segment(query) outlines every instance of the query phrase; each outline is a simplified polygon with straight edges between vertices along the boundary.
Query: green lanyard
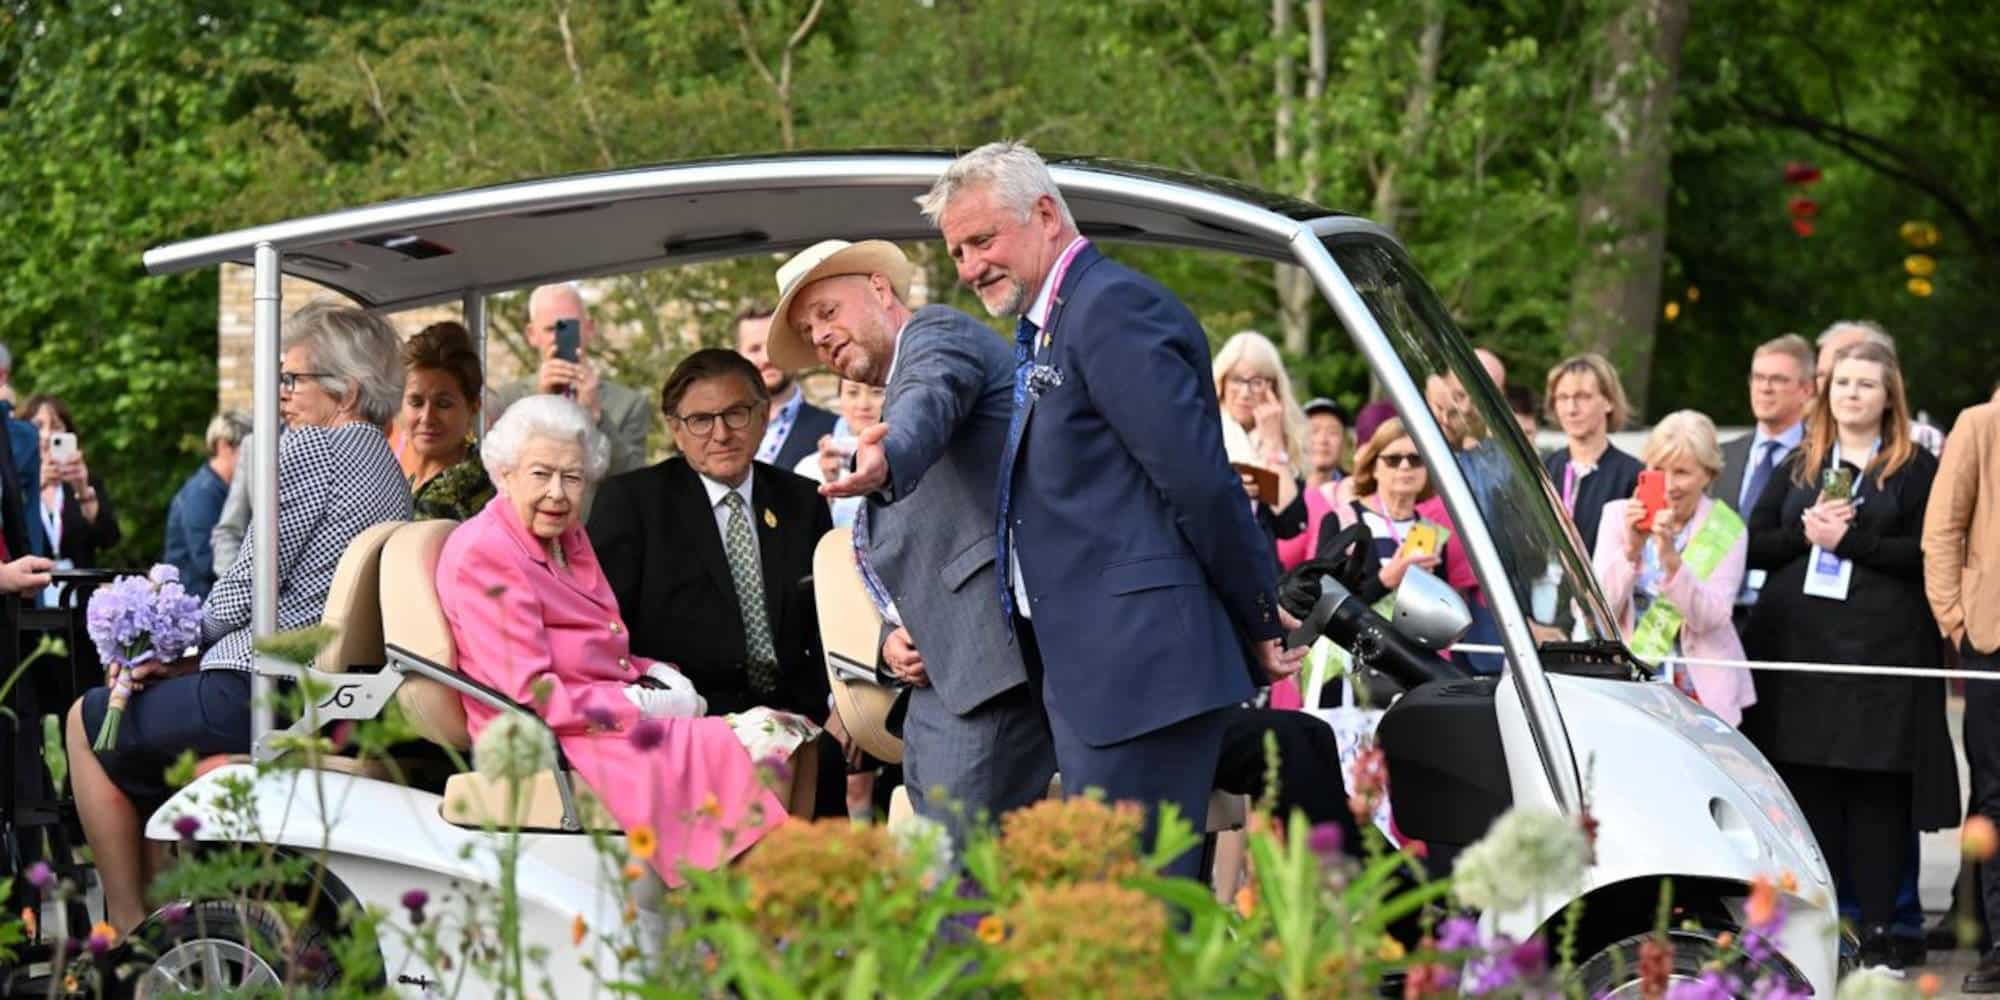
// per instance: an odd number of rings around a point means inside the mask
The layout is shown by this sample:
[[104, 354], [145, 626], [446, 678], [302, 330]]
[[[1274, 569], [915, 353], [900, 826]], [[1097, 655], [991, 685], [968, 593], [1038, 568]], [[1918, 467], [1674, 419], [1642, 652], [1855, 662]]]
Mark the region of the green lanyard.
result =
[[[1741, 517], [1724, 503], [1718, 501], [1713, 503], [1703, 526], [1690, 541], [1682, 555], [1683, 568], [1694, 572], [1698, 579], [1705, 581], [1746, 532]], [[1670, 656], [1685, 619], [1684, 613], [1662, 593], [1652, 603], [1636, 625], [1627, 646], [1634, 655], [1644, 660], [1656, 662]]]

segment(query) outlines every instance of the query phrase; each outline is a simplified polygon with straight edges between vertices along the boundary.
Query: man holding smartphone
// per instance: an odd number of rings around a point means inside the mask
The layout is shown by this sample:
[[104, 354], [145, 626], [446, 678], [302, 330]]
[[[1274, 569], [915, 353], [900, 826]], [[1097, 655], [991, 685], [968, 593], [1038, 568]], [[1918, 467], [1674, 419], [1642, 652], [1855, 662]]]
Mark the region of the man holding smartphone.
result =
[[630, 388], [603, 378], [590, 360], [589, 349], [596, 330], [577, 287], [568, 283], [540, 286], [530, 294], [527, 337], [543, 359], [535, 376], [497, 389], [492, 413], [495, 420], [512, 402], [533, 394], [552, 394], [570, 397], [591, 414], [598, 428], [611, 443], [610, 476], [640, 467], [646, 460], [646, 437], [651, 425], [651, 410], [644, 395]]
[[[32, 596], [48, 585], [53, 564], [49, 559], [29, 554], [23, 495], [18, 481], [11, 475], [0, 475], [0, 594], [24, 597]], [[0, 433], [0, 470], [14, 469], [14, 456], [9, 434]], [[0, 652], [0, 666], [12, 667], [12, 656], [10, 651]]]

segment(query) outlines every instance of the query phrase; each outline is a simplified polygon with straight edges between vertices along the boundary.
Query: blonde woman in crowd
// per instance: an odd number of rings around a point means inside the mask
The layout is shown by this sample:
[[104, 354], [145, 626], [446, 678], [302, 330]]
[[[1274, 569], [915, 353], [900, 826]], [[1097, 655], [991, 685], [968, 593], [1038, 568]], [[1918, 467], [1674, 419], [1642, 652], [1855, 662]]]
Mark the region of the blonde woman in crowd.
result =
[[1642, 465], [1639, 460], [1612, 445], [1608, 435], [1623, 428], [1630, 416], [1631, 408], [1615, 368], [1601, 354], [1585, 353], [1568, 358], [1548, 371], [1545, 398], [1568, 444], [1545, 458], [1545, 466], [1578, 530], [1586, 550], [1595, 551], [1601, 514], [1607, 502], [1632, 496]]
[[1223, 419], [1248, 436], [1257, 464], [1276, 473], [1276, 496], [1261, 496], [1251, 478], [1246, 476], [1246, 488], [1258, 505], [1257, 516], [1267, 535], [1275, 540], [1294, 538], [1305, 531], [1306, 509], [1300, 498], [1300, 472], [1306, 467], [1307, 419], [1297, 401], [1277, 346], [1260, 332], [1243, 331], [1230, 338], [1216, 354], [1211, 368]]
[[[1666, 485], [1664, 510], [1649, 510], [1638, 498], [1613, 500], [1603, 507], [1593, 564], [1601, 586], [1632, 652], [1650, 663], [1672, 657], [1740, 660], [1744, 654], [1732, 620], [1734, 602], [1744, 577], [1748, 538], [1743, 518], [1728, 505], [1705, 496], [1707, 488], [1723, 467], [1714, 422], [1699, 412], [1684, 410], [1669, 415], [1655, 427], [1642, 453], [1647, 469], [1661, 472]], [[1756, 701], [1751, 675], [1724, 667], [1675, 667], [1673, 676], [1703, 704], [1733, 726], [1740, 723], [1743, 709]]]

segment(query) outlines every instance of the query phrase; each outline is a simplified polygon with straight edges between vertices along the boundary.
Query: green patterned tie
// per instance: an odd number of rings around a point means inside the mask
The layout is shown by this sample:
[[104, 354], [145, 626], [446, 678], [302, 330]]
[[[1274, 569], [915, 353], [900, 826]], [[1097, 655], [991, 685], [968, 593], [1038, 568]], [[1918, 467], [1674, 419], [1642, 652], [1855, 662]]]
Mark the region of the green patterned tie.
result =
[[760, 694], [770, 694], [778, 689], [778, 665], [766, 609], [764, 589], [746, 503], [741, 493], [731, 490], [725, 497], [728, 513], [725, 546], [743, 621], [748, 659], [746, 666], [752, 690]]

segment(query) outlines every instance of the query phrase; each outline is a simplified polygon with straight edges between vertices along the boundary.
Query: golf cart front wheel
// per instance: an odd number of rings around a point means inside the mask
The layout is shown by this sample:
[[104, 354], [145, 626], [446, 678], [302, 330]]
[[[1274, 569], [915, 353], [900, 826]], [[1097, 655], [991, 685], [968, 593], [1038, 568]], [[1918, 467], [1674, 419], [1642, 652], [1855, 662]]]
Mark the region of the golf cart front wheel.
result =
[[144, 1000], [200, 994], [235, 995], [239, 993], [276, 994], [289, 985], [311, 987], [328, 985], [339, 977], [317, 928], [303, 928], [287, 950], [283, 928], [276, 916], [262, 906], [213, 901], [195, 905], [171, 924], [156, 917], [135, 934], [135, 952], [122, 966], [123, 996]]
[[[1570, 982], [1585, 996], [1596, 998], [1640, 997], [1645, 994], [1641, 965], [1641, 948], [1656, 935], [1646, 933], [1625, 938], [1606, 946], [1577, 967]], [[1672, 948], [1672, 959], [1664, 987], [1670, 991], [1673, 983], [1697, 983], [1709, 964], [1720, 956], [1721, 950], [1715, 939], [1703, 933], [1675, 929], [1666, 935]], [[1767, 975], [1790, 978], [1782, 967], [1738, 958], [1733, 972], [1748, 984]]]

